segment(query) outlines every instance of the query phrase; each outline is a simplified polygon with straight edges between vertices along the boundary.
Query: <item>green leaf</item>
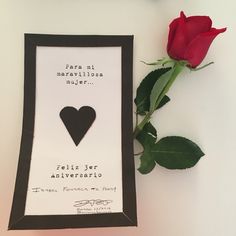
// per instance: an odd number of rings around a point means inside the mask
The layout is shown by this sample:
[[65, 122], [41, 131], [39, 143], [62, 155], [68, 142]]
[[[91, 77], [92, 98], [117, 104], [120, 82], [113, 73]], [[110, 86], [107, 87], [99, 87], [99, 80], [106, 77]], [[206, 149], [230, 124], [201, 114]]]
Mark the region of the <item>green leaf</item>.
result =
[[[137, 113], [141, 115], [145, 115], [148, 110], [149, 112], [150, 104], [150, 95], [154, 85], [156, 82], [161, 76], [162, 75], [169, 71], [172, 68], [168, 67], [170, 68], [163, 68], [155, 70], [150, 73], [143, 79], [138, 88], [137, 91], [136, 97], [134, 101], [137, 107]], [[167, 102], [171, 100], [166, 96], [164, 100], [164, 97], [162, 103], [158, 108], [159, 108], [167, 103]]]
[[141, 157], [140, 158], [141, 164], [140, 162], [140, 167], [138, 169], [141, 174], [147, 174], [151, 172], [155, 166], [156, 165], [155, 161], [150, 154], [149, 150], [145, 150]]
[[158, 110], [160, 108], [170, 101], [170, 99], [166, 94], [162, 99], [160, 103], [157, 108]]
[[152, 146], [151, 155], [159, 165], [169, 169], [184, 169], [189, 168], [194, 166], [204, 154], [201, 150], [196, 144], [189, 140], [185, 138], [176, 136], [169, 136], [171, 137], [167, 137], [163, 138], [154, 145]]
[[153, 87], [150, 97], [150, 113], [153, 113], [157, 107], [158, 107], [166, 93], [168, 92], [173, 83], [177, 77], [185, 67], [186, 66], [186, 62], [180, 61], [174, 65], [171, 70], [170, 70], [161, 76], [157, 81]]
[[146, 149], [151, 146], [155, 144], [157, 137], [157, 133], [155, 128], [149, 121], [143, 128], [137, 136], [136, 138], [142, 145], [144, 149]]
[[141, 174], [147, 174], [151, 172], [157, 163], [162, 166], [168, 169], [184, 169], [193, 167], [200, 159], [205, 154], [201, 150], [196, 144], [189, 140], [183, 137], [173, 136], [166, 137], [161, 139], [160, 141], [156, 142], [157, 138], [157, 133], [155, 128], [149, 121], [144, 127], [142, 131], [137, 135], [136, 139], [140, 142], [144, 149], [144, 151], [140, 158], [140, 166], [138, 169]]
[[155, 145], [157, 137], [157, 133], [155, 128], [149, 121], [143, 128], [137, 136], [136, 139], [140, 142], [144, 149], [144, 151], [140, 158], [140, 166], [138, 169], [141, 174], [146, 174], [152, 171], [156, 164], [154, 159], [150, 152], [153, 145]]
[[171, 76], [174, 70], [174, 68], [171, 69], [165, 73], [163, 73], [155, 83], [151, 91], [150, 96], [150, 106], [149, 110], [152, 112], [155, 111], [159, 104], [157, 104], [157, 102], [160, 98], [160, 96], [163, 92], [168, 83], [171, 78]]

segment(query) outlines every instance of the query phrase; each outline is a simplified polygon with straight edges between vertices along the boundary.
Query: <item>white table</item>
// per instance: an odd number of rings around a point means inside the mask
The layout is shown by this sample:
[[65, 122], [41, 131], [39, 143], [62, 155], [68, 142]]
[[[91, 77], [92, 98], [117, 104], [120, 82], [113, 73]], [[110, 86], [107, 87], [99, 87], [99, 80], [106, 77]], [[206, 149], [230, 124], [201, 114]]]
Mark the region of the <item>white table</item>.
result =
[[[0, 23], [1, 33], [0, 58], [1, 72], [0, 101], [1, 114], [0, 119], [1, 134], [0, 139], [0, 236], [43, 236], [47, 235], [88, 236], [102, 235], [107, 236], [191, 236], [232, 236], [236, 235], [235, 221], [236, 217], [236, 155], [235, 151], [236, 131], [236, 99], [235, 56], [236, 52], [235, 41], [236, 34], [235, 27], [236, 18], [235, 14], [236, 4], [234, 0], [221, 1], [213, 0], [113, 0], [0, 0]], [[214, 42], [204, 62], [215, 60], [215, 64], [201, 71], [194, 73], [185, 72], [183, 76], [177, 80], [169, 95], [173, 100], [154, 117], [159, 137], [170, 135], [181, 135], [189, 138], [198, 143], [206, 154], [194, 168], [184, 171], [170, 171], [157, 166], [151, 174], [144, 176], [136, 172], [138, 207], [138, 227], [128, 228], [113, 228], [37, 231], [7, 231], [7, 227], [12, 200], [20, 143], [23, 108], [23, 83], [24, 33], [87, 34], [135, 34], [134, 55], [134, 91], [141, 80], [151, 68], [142, 64], [139, 60], [152, 61], [166, 55], [166, 45], [169, 22], [179, 14], [180, 10], [184, 10], [187, 15], [210, 15], [216, 28], [228, 27], [227, 32], [219, 36]], [[138, 168], [138, 159], [135, 164]]]

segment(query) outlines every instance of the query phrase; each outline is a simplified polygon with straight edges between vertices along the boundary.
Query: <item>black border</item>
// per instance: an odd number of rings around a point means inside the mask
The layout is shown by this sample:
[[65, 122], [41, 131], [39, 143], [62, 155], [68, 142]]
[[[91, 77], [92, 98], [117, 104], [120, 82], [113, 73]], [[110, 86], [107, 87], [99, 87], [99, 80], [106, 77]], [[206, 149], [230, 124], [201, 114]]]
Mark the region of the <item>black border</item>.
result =
[[[35, 34], [25, 34], [25, 69], [24, 97], [23, 123], [21, 145], [13, 201], [8, 229], [10, 230], [23, 229], [49, 229], [72, 228], [97, 227], [128, 226], [137, 226], [136, 200], [134, 163], [133, 152], [133, 134], [132, 104], [133, 48], [133, 36], [120, 36], [112, 35], [108, 36], [88, 35], [57, 35]], [[122, 49], [122, 170], [123, 192], [123, 212], [119, 213], [94, 214], [88, 215], [51, 215], [29, 216], [25, 215], [25, 205], [27, 192], [34, 132], [35, 104], [36, 76], [36, 46], [49, 46], [78, 47], [103, 47], [120, 46]]]

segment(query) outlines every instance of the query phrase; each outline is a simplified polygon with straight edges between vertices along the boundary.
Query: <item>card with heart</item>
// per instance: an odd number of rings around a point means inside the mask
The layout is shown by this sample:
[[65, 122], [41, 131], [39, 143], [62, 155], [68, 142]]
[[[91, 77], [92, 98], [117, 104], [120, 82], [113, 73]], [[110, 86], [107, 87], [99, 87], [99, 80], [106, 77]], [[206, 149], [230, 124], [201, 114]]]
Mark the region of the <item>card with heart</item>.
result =
[[11, 214], [9, 225], [9, 229], [43, 229], [66, 228], [119, 226], [137, 226], [133, 151], [132, 122], [132, 58], [133, 36], [101, 36], [45, 35], [25, 34], [25, 76], [24, 99], [24, 113], [21, 145], [15, 189]]

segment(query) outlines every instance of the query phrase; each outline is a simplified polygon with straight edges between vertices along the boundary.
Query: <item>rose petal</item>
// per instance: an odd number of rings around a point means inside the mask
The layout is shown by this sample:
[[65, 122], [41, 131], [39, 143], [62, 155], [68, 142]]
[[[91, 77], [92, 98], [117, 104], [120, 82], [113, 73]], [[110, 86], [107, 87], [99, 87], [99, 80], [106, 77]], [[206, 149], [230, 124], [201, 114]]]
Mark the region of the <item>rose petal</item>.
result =
[[188, 61], [193, 68], [197, 66], [202, 62], [205, 57], [212, 42], [217, 35], [226, 31], [226, 28], [218, 29], [213, 28], [208, 32], [199, 34], [188, 46], [185, 53], [184, 58], [184, 59]]
[[170, 28], [170, 34], [167, 49], [167, 51], [170, 57], [171, 57], [178, 60], [182, 60], [184, 56], [185, 50], [185, 49], [187, 46], [187, 40], [185, 36], [186, 34], [186, 25], [185, 20], [186, 22], [186, 17], [183, 12], [181, 12], [180, 17], [176, 19], [171, 23]]
[[176, 30], [179, 20], [179, 18], [174, 19], [170, 24], [169, 27], [168, 41], [167, 46], [167, 53], [170, 49], [170, 47], [174, 39], [174, 37]]
[[172, 41], [173, 41], [176, 30], [181, 17], [185, 18], [186, 20], [186, 16], [185, 16], [183, 11], [180, 12], [180, 17], [177, 18], [172, 21], [169, 25], [169, 31], [168, 38], [167, 51], [169, 51]]
[[188, 39], [186, 40], [189, 42], [191, 42], [197, 35], [201, 33], [208, 32], [211, 28], [212, 24], [212, 20], [207, 16], [189, 16], [191, 17], [187, 17], [186, 22], [186, 35]]

